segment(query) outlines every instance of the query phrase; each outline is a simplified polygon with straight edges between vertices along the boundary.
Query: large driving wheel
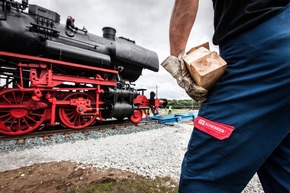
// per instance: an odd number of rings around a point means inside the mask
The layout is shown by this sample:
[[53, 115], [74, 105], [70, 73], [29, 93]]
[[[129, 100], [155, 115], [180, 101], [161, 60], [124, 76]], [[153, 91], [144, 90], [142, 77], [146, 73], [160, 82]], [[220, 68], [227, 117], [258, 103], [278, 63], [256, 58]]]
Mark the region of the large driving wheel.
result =
[[[92, 124], [93, 124], [97, 117], [96, 110], [92, 110], [92, 111], [88, 113], [91, 115], [83, 115], [78, 111], [76, 106], [70, 105], [65, 105], [67, 106], [60, 107], [59, 110], [59, 117], [62, 123], [66, 126], [72, 129], [82, 129]], [[68, 100], [75, 99], [77, 100], [81, 98], [82, 99], [88, 99], [93, 102], [95, 100], [91, 96], [85, 93], [71, 93], [62, 100]]]
[[32, 94], [27, 92], [17, 91], [9, 91], [11, 92], [4, 93], [0, 95], [0, 104], [2, 108], [0, 108], [0, 133], [8, 135], [20, 135], [28, 133], [38, 128], [42, 124], [46, 117], [46, 112], [47, 112], [46, 108], [42, 108], [36, 107], [38, 103], [39, 104], [46, 104], [41, 102], [36, 102], [32, 100]]

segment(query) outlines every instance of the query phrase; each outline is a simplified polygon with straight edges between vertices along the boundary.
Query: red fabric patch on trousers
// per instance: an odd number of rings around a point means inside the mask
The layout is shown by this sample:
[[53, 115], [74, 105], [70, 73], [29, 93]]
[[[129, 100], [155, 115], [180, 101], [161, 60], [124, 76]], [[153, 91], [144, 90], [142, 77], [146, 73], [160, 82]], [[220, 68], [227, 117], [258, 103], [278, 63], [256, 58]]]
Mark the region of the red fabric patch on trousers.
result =
[[214, 137], [218, 139], [223, 140], [229, 137], [234, 129], [234, 127], [232, 126], [226, 125], [221, 123], [215, 122], [209, 120], [199, 116], [194, 121], [194, 127]]

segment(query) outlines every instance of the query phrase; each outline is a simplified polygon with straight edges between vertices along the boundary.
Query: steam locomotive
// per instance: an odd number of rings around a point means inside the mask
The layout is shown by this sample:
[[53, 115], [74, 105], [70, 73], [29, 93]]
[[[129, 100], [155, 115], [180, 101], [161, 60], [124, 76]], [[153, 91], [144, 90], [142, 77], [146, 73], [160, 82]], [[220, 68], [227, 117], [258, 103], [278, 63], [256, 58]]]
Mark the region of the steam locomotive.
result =
[[66, 127], [73, 129], [82, 129], [97, 122], [112, 118], [122, 120], [127, 117], [134, 123], [138, 123], [147, 115], [146, 111], [150, 109], [154, 114], [158, 113], [158, 108], [162, 105], [166, 105], [166, 100], [155, 99], [155, 93], [151, 92], [149, 100], [144, 94], [144, 89], [137, 90], [133, 88], [132, 83], [140, 77], [142, 70], [146, 69], [157, 72], [159, 68], [159, 63], [157, 53], [137, 45], [134, 41], [123, 37], [116, 37], [116, 30], [110, 27], [103, 27], [103, 37], [89, 33], [87, 29], [75, 27], [73, 18], [68, 16], [65, 24], [60, 24], [60, 14], [37, 5], [28, 4], [28, 0], [24, 0], [20, 3], [13, 0], [0, 0], [0, 133], [8, 135], [21, 135], [48, 126], [53, 126], [59, 123]]

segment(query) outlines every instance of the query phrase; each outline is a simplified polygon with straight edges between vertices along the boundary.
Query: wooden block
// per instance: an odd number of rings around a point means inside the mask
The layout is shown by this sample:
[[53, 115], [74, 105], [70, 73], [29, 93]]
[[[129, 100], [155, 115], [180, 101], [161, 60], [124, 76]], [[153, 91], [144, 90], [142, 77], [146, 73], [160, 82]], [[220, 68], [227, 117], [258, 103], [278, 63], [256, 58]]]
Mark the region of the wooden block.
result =
[[190, 64], [190, 63], [195, 61], [209, 54], [210, 53], [212, 53], [209, 50], [203, 47], [198, 47], [200, 48], [196, 49], [188, 54], [182, 57], [184, 58], [182, 58], [186, 63]]
[[199, 47], [199, 48], [194, 50], [190, 52], [182, 58], [184, 61], [190, 73], [196, 84], [203, 87], [207, 89], [210, 89], [218, 80], [223, 74], [225, 72], [226, 66], [226, 62], [215, 52], [210, 52], [207, 48], [203, 47]]
[[202, 47], [207, 48], [205, 49], [210, 50], [209, 46], [209, 42], [205, 42], [207, 43], [204, 43], [195, 47], [192, 48], [186, 53], [187, 55], [196, 50]]

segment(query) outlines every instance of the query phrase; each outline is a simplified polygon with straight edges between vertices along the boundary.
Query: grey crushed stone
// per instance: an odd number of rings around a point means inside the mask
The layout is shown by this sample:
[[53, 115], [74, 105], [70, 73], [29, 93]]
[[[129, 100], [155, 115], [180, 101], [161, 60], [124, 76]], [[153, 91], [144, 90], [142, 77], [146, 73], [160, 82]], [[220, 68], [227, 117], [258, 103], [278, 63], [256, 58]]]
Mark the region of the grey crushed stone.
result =
[[[169, 176], [178, 181], [180, 173], [180, 165], [182, 161], [192, 129], [192, 125], [180, 124], [176, 124], [173, 126], [151, 126], [133, 127], [122, 130], [109, 130], [105, 132], [91, 132], [89, 136], [85, 136], [81, 134], [77, 134], [71, 138], [67, 139], [60, 135], [52, 136], [50, 141], [45, 141], [41, 138], [30, 139], [26, 141], [25, 145], [15, 145], [15, 141], [0, 142], [0, 157], [1, 163], [0, 168], [0, 172], [34, 164], [56, 161], [72, 161], [80, 163], [85, 167], [89, 163], [91, 167], [106, 168], [115, 168], [136, 173], [140, 175], [152, 178], [159, 176]], [[262, 193], [264, 192], [256, 175], [242, 193]]]

